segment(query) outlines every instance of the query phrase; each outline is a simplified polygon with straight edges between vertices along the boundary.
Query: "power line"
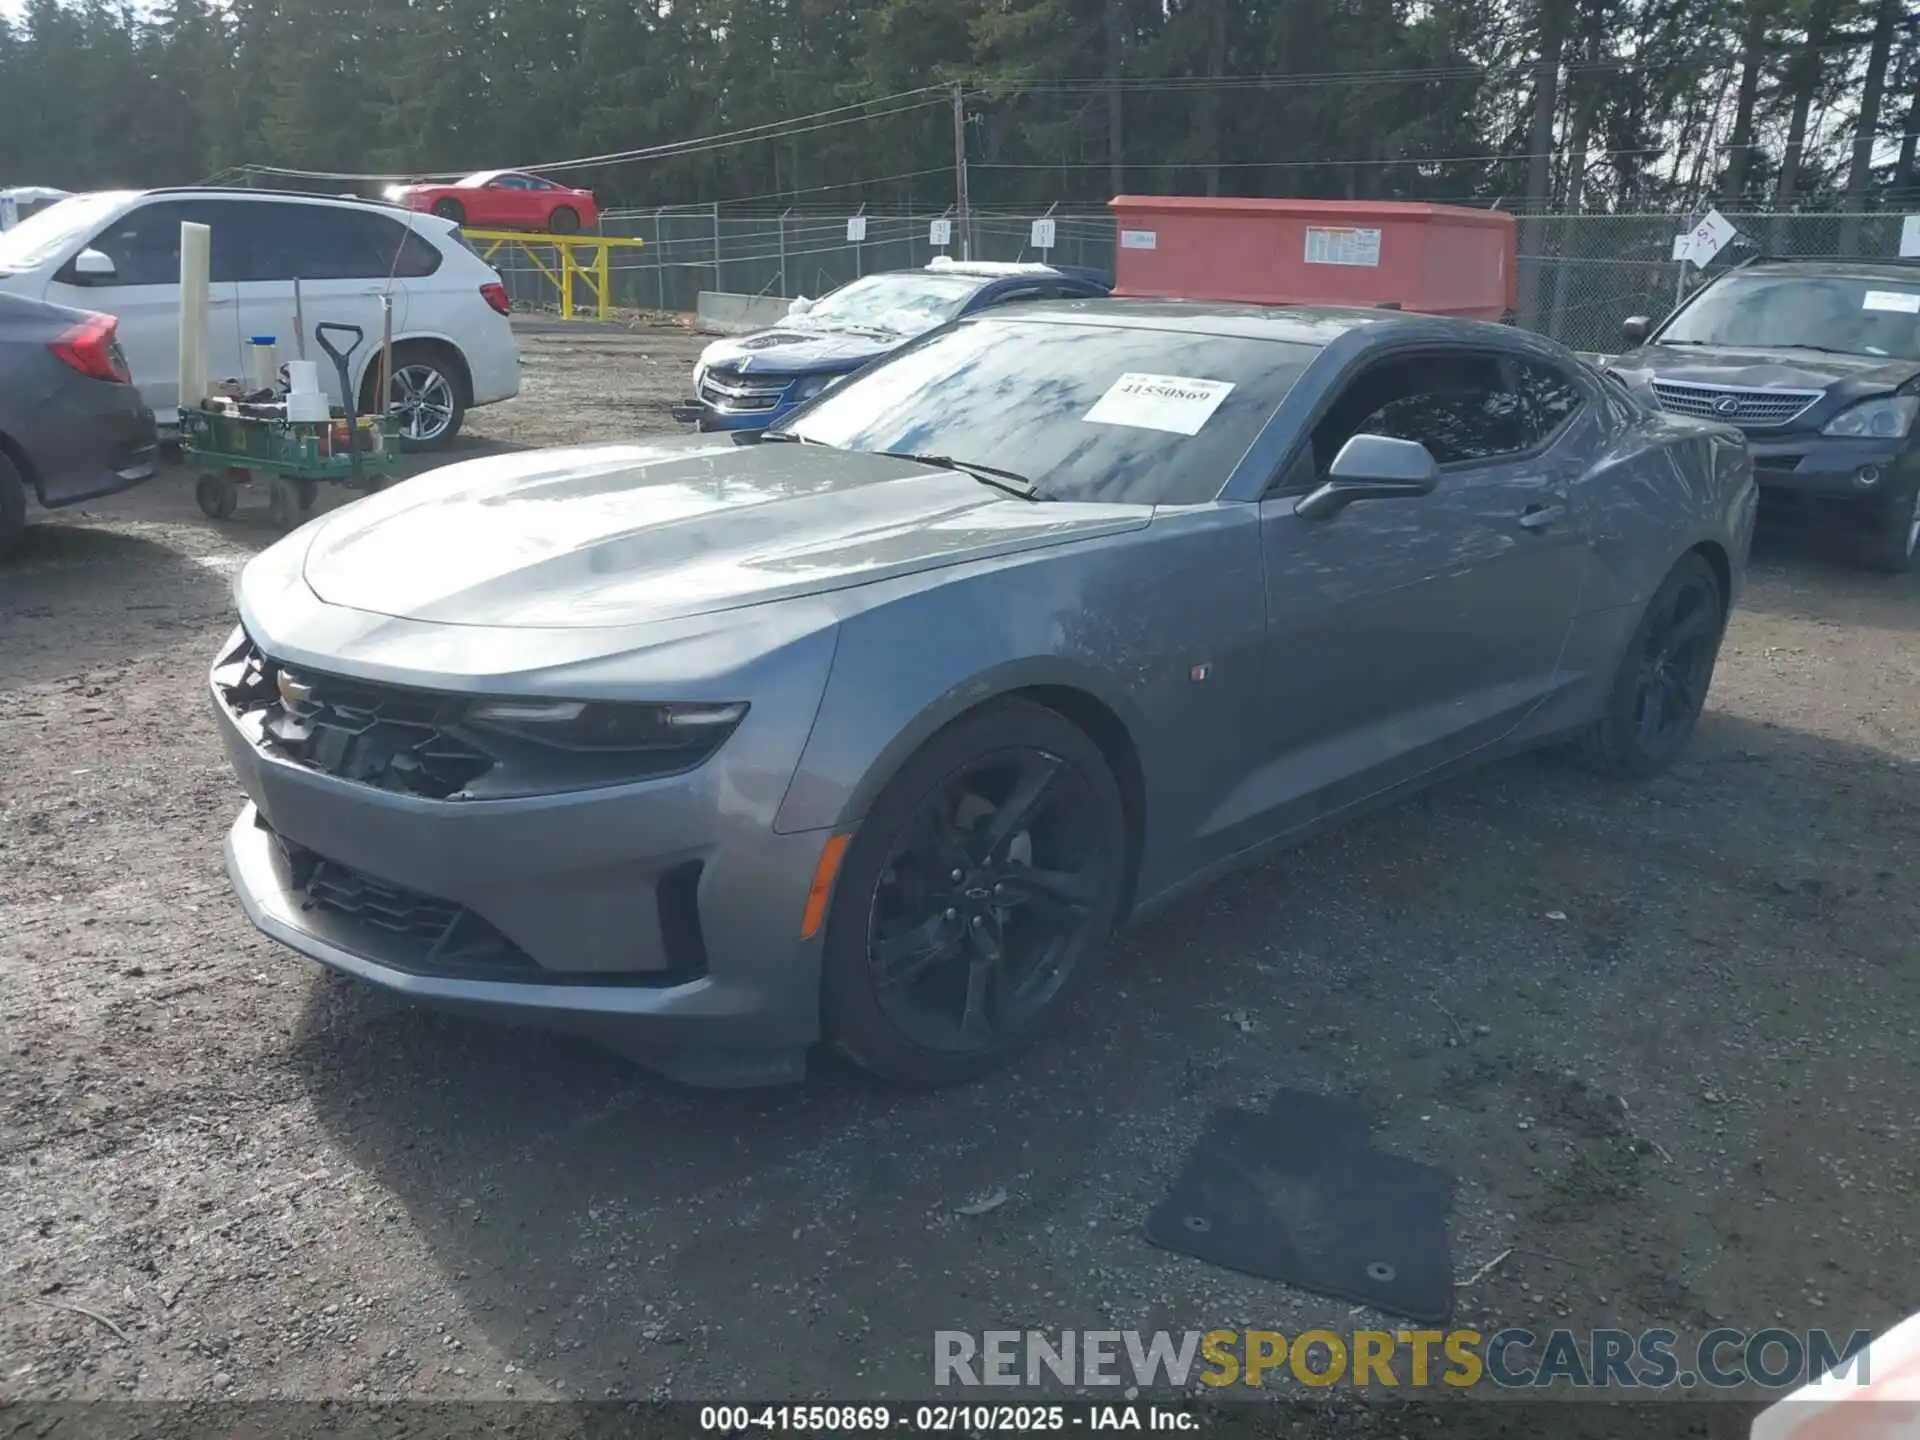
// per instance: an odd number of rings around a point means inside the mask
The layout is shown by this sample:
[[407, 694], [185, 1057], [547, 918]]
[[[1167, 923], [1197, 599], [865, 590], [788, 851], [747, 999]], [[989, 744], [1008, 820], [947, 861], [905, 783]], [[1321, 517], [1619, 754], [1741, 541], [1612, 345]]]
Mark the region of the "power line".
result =
[[[679, 158], [766, 140], [776, 140], [836, 127], [909, 113], [945, 103], [950, 91], [936, 87], [922, 87], [869, 101], [713, 135], [632, 150], [504, 168], [527, 171], [556, 172], [632, 162], [638, 160]], [[352, 181], [441, 180], [458, 179], [475, 171], [407, 172], [339, 172], [250, 164], [238, 168], [249, 173], [315, 180]]]
[[[1385, 67], [1340, 71], [1267, 72], [1213, 76], [1106, 76], [1035, 79], [1012, 76], [978, 76], [969, 83], [975, 90], [1005, 94], [1057, 92], [1104, 93], [1111, 91], [1168, 91], [1252, 88], [1275, 89], [1318, 86], [1456, 79], [1513, 79], [1531, 81], [1538, 71], [1532, 62], [1508, 66], [1461, 62], [1448, 65]], [[1658, 62], [1629, 58], [1569, 61], [1560, 68], [1567, 75], [1625, 72], [1659, 74], [1700, 68], [1699, 57]], [[1861, 49], [1863, 41], [1838, 40], [1809, 47], [1817, 50], [1846, 51]]]
[[[691, 207], [694, 214], [715, 206], [744, 205], [760, 200], [777, 200], [784, 197], [814, 194], [843, 189], [876, 186], [935, 175], [951, 176], [951, 166], [939, 166], [895, 174], [798, 188], [780, 189], [747, 196], [740, 196], [709, 202], [704, 206]], [[655, 211], [646, 207], [626, 207], [619, 213], [650, 214]], [[654, 207], [669, 210], [689, 207], [672, 207]]]

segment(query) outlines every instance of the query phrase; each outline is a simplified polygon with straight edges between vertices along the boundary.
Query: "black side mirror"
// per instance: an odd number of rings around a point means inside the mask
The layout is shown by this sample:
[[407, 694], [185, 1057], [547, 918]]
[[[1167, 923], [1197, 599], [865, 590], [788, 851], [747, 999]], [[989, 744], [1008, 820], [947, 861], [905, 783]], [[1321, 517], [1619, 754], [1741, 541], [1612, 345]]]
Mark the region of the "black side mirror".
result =
[[1625, 320], [1622, 325], [1622, 334], [1628, 345], [1636, 347], [1645, 343], [1652, 329], [1652, 322], [1647, 316], [1634, 316]]
[[1297, 502], [1293, 513], [1307, 520], [1331, 519], [1355, 501], [1417, 498], [1432, 493], [1439, 480], [1439, 466], [1424, 444], [1372, 434], [1358, 434], [1346, 441], [1330, 468], [1328, 480]]

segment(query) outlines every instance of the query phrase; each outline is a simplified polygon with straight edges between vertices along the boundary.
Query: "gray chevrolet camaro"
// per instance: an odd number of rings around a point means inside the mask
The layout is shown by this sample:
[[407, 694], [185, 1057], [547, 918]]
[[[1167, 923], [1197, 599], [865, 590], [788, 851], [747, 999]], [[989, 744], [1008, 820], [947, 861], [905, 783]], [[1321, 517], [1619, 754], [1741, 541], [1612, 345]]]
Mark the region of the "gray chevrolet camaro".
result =
[[534, 452], [458, 463], [315, 520], [253, 560], [236, 586], [241, 622], [213, 665], [210, 690], [225, 745], [249, 799], [228, 837], [227, 866], [247, 913], [263, 931], [316, 961], [425, 1002], [585, 1032], [696, 1084], [795, 1079], [817, 1041], [900, 1083], [954, 1082], [1007, 1059], [1087, 984], [1114, 925], [1321, 827], [1471, 764], [1554, 741], [1618, 777], [1651, 775], [1675, 757], [1699, 715], [1746, 562], [1755, 502], [1751, 465], [1736, 431], [1659, 414], [1558, 346], [1510, 328], [1375, 312], [1093, 300], [996, 313], [940, 329], [837, 387], [757, 442], [713, 435]]

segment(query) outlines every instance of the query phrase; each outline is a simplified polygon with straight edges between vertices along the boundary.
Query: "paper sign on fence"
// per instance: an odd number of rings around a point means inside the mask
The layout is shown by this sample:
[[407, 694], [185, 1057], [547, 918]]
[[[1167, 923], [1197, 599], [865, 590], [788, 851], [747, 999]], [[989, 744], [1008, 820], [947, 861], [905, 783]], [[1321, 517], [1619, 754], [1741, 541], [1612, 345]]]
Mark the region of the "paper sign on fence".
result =
[[1737, 229], [1716, 210], [1710, 210], [1688, 233], [1689, 248], [1686, 257], [1698, 267], [1704, 268], [1738, 233]]
[[1038, 250], [1050, 250], [1055, 247], [1056, 231], [1056, 223], [1051, 217], [1033, 220], [1031, 230], [1031, 245]]
[[846, 228], [846, 240], [850, 243], [861, 243], [865, 241], [867, 230], [867, 218], [863, 215], [857, 215], [848, 218]]
[[1911, 215], [1903, 217], [1899, 249], [1899, 256], [1904, 257], [1920, 257], [1920, 215]]
[[1234, 387], [1233, 382], [1135, 372], [1123, 373], [1083, 417], [1086, 422], [1145, 428], [1186, 435], [1196, 435]]
[[929, 229], [929, 243], [932, 247], [941, 248], [949, 246], [952, 240], [952, 220], [942, 218], [931, 221]]

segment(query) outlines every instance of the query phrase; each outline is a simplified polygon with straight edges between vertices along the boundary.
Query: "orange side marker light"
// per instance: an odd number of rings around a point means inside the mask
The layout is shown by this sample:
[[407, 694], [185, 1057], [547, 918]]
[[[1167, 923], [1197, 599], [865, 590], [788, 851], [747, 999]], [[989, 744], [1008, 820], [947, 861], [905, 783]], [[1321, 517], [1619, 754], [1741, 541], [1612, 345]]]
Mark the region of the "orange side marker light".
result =
[[810, 940], [819, 932], [825, 920], [835, 880], [851, 838], [848, 833], [830, 835], [823, 845], [806, 900], [802, 919], [801, 938]]

